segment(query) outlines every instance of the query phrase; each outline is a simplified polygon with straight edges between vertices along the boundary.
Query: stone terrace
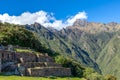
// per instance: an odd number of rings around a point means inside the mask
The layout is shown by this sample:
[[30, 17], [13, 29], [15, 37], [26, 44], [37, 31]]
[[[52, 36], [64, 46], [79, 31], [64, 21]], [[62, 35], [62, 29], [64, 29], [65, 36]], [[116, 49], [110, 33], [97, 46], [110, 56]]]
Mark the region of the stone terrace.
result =
[[[5, 50], [0, 50], [0, 58], [1, 62], [0, 69], [1, 70], [4, 72], [5, 68], [9, 67], [7, 66], [12, 66], [12, 70], [14, 66], [15, 71], [14, 69], [15, 72], [13, 73], [15, 74], [19, 75], [17, 74], [24, 76], [22, 75], [27, 76], [71, 76], [71, 72], [70, 68], [65, 68], [63, 67], [59, 64], [55, 63], [54, 59], [49, 56], [46, 53], [45, 55], [41, 54], [30, 53], [22, 52], [17, 52]], [[14, 64], [13, 64], [9, 62], [14, 62]]]

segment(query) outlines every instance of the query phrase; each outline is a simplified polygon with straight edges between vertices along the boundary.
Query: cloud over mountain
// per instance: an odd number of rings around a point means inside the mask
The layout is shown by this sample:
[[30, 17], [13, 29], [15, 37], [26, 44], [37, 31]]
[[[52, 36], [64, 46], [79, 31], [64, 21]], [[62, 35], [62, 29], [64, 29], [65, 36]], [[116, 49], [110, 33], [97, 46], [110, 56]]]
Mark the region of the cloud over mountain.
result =
[[61, 20], [57, 20], [52, 13], [50, 13], [40, 10], [42, 11], [34, 12], [36, 13], [25, 12], [18, 16], [13, 16], [15, 15], [11, 16], [7, 13], [1, 14], [0, 15], [0, 21], [2, 22], [6, 22], [16, 24], [22, 24], [20, 25], [29, 24], [34, 24], [32, 23], [37, 22], [41, 24], [46, 27], [50, 27], [48, 26], [53, 27], [55, 27], [53, 28], [60, 30], [58, 29], [66, 28], [64, 27], [69, 26], [73, 24], [76, 20], [77, 19], [87, 19], [87, 16], [85, 12], [79, 12], [75, 15], [67, 18], [65, 21]]

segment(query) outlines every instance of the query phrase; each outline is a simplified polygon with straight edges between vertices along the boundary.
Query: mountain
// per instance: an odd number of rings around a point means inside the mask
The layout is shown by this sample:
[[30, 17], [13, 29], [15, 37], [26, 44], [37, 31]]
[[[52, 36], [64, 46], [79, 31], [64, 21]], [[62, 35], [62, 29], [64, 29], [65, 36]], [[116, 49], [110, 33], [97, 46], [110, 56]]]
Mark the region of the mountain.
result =
[[[25, 28], [32, 31], [38, 35], [38, 38], [39, 40], [42, 44], [43, 45], [52, 50], [60, 53], [65, 56], [68, 56], [73, 59], [85, 66], [94, 68], [98, 72], [106, 75], [107, 74], [111, 74], [117, 76], [120, 80], [119, 75], [120, 75], [119, 70], [120, 70], [119, 67], [120, 63], [118, 61], [120, 60], [118, 55], [119, 55], [119, 37], [118, 35], [116, 39], [115, 36], [119, 33], [120, 29], [120, 24], [113, 22], [106, 24], [103, 23], [89, 22], [85, 20], [76, 20], [76, 21], [73, 25], [63, 29], [59, 31], [55, 30], [52, 28], [46, 28], [43, 26], [37, 23], [29, 25], [25, 25]], [[115, 56], [111, 56], [112, 53]], [[116, 64], [117, 64], [117, 66], [113, 65]]]
[[33, 31], [38, 34], [39, 38], [39, 41], [44, 45], [50, 49], [54, 51], [58, 52], [65, 56], [68, 56], [76, 60], [85, 66], [88, 66], [94, 68], [99, 72], [100, 72], [100, 71], [97, 64], [90, 58], [89, 54], [85, 51], [79, 46], [77, 46], [77, 45], [73, 40], [73, 42], [69, 40], [68, 42], [67, 37], [65, 39], [62, 33], [58, 31], [55, 31], [53, 32], [48, 29], [47, 29], [41, 25], [37, 23], [34, 24], [30, 25], [26, 25], [26, 28]]
[[[119, 74], [120, 76], [119, 69], [120, 64], [119, 61], [119, 57], [120, 49], [119, 51], [120, 45], [119, 46], [120, 39], [119, 41], [120, 37], [119, 24], [114, 22], [106, 24], [100, 23], [96, 23], [88, 22], [84, 20], [83, 21], [79, 20], [77, 20], [73, 25], [58, 31], [50, 27], [48, 28], [46, 28], [40, 24], [36, 23], [29, 25], [17, 25], [6, 23], [0, 23], [0, 44], [7, 45], [9, 44], [22, 46], [23, 47], [30, 47], [30, 48], [40, 52], [43, 53], [48, 53], [49, 55], [54, 57], [58, 62], [59, 63], [63, 64], [63, 66], [71, 68], [73, 73], [71, 74], [77, 74], [73, 76], [76, 76], [85, 77], [87, 73], [88, 76], [89, 74], [88, 79], [89, 79], [95, 75], [98, 77], [99, 74], [90, 69], [85, 68], [88, 67], [90, 67], [96, 70], [96, 71], [105, 75], [110, 74], [115, 76], [119, 79], [118, 80], [120, 79]], [[61, 56], [62, 57], [56, 57], [56, 53], [58, 55], [59, 52]], [[103, 26], [102, 27], [98, 25], [100, 24]], [[95, 28], [93, 29], [91, 29], [92, 26]], [[104, 27], [106, 28], [107, 26], [107, 29], [103, 29]], [[95, 24], [94, 25], [91, 26], [91, 24]], [[100, 74], [99, 78], [101, 76]], [[95, 74], [90, 74], [93, 73]]]
[[[97, 63], [92, 60], [87, 52], [78, 46], [75, 45], [77, 45], [75, 42], [75, 44], [71, 42], [66, 42], [63, 37], [62, 39], [59, 35], [61, 35], [58, 33], [57, 35], [56, 30], [51, 31], [45, 28], [41, 25], [37, 23], [30, 25], [25, 25], [27, 26], [22, 25], [18, 25], [6, 23], [0, 23], [0, 44], [5, 46], [10, 44], [11, 45], [16, 46], [16, 45], [20, 47], [24, 47], [20, 49], [16, 49], [16, 51], [19, 51], [24, 53], [21, 54], [25, 54], [24, 52], [29, 52], [28, 54], [29, 55], [29, 53], [42, 53], [42, 54], [46, 53], [50, 56], [54, 58], [55, 62], [60, 64], [64, 67], [70, 68], [73, 77], [78, 77], [91, 80], [108, 80], [114, 78], [114, 80], [117, 79], [113, 76], [104, 76], [96, 72], [97, 71], [100, 72], [99, 68], [98, 67]], [[10, 65], [5, 69], [6, 72], [10, 70], [11, 72], [11, 68], [14, 69], [11, 67], [10, 66], [12, 64], [7, 64], [6, 62], [6, 65]], [[97, 70], [96, 71], [92, 69], [88, 67], [92, 67]], [[58, 53], [55, 51], [58, 51], [62, 53]], [[0, 74], [2, 75], [6, 74], [4, 73]], [[25, 48], [25, 47], [29, 47], [29, 49], [27, 48]], [[28, 58], [29, 61], [29, 56]], [[51, 27], [50, 29], [52, 29]], [[56, 42], [57, 40], [57, 44]], [[47, 44], [44, 44], [45, 43]]]

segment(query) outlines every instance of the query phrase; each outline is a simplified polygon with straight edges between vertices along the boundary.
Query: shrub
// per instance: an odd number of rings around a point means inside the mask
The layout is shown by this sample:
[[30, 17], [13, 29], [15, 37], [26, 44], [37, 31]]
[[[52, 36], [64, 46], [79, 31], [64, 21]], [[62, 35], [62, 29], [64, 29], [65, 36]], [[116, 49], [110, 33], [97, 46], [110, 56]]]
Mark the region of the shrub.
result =
[[43, 45], [42, 44], [39, 40], [38, 37], [39, 36], [35, 33], [25, 29], [24, 26], [20, 25], [22, 26], [6, 23], [2, 24], [4, 23], [0, 23], [0, 44], [5, 45], [5, 46], [10, 44], [13, 45], [17, 45], [23, 47], [30, 47], [30, 48], [40, 52], [43, 53], [48, 53], [48, 55], [54, 57], [60, 54], [58, 53], [57, 53], [53, 51], [52, 50], [47, 48]]
[[117, 78], [115, 76], [107, 75], [105, 77], [106, 80], [117, 80]]
[[63, 56], [57, 56], [55, 59], [56, 62], [60, 64], [62, 64], [63, 67], [71, 68], [71, 72], [73, 76], [79, 77], [83, 77], [83, 72], [84, 68], [80, 65], [80, 63], [74, 61], [74, 60], [66, 58]]

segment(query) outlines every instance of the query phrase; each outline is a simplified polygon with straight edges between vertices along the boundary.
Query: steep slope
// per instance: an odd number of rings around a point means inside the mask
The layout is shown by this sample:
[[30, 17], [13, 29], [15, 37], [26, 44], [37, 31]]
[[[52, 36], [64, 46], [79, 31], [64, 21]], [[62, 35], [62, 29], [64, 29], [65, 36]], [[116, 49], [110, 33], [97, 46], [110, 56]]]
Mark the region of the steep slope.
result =
[[120, 67], [119, 69], [120, 65], [120, 43], [119, 45], [120, 41], [120, 32], [117, 32], [117, 34], [113, 36], [113, 37], [101, 52], [97, 60], [97, 62], [100, 67], [100, 69], [101, 69], [103, 74], [110, 74], [114, 75], [118, 77], [118, 80], [120, 79], [120, 75], [119, 77], [120, 73]]
[[62, 38], [63, 33], [62, 35], [62, 33], [58, 33], [58, 31], [53, 31], [53, 32], [45, 28], [41, 25], [37, 23], [30, 25], [26, 25], [26, 28], [37, 33], [39, 37], [38, 38], [40, 42], [43, 42], [41, 43], [50, 49], [52, 49], [52, 50], [60, 53], [64, 55], [64, 56], [68, 56], [76, 60], [82, 64], [86, 66], [88, 66], [94, 68], [99, 72], [100, 72], [100, 71], [96, 63], [90, 58], [89, 54], [85, 51], [79, 46], [77, 46], [77, 44], [69, 40], [70, 41], [66, 41], [66, 38], [68, 37]]
[[10, 45], [8, 44], [17, 45], [23, 47], [28, 47], [37, 51], [39, 51], [45, 53], [49, 53], [50, 55], [54, 55], [55, 52], [49, 49], [48, 49], [43, 45], [41, 43], [38, 39], [37, 35], [34, 33], [26, 29], [25, 28], [25, 27], [21, 25], [17, 25], [6, 23], [5, 24], [1, 23], [0, 24], [0, 44], [5, 45]]
[[[11, 44], [12, 45], [18, 45], [22, 47], [23, 47], [22, 49], [16, 49], [16, 51], [21, 51], [17, 53], [19, 53], [25, 58], [24, 61], [25, 59], [30, 61], [34, 58], [36, 58], [36, 56], [31, 55], [29, 54], [39, 53], [34, 51], [36, 51], [36, 50], [40, 52], [40, 53], [44, 52], [45, 53], [51, 54], [50, 52], [52, 51], [53, 55], [56, 54], [51, 49], [51, 51], [42, 45], [40, 41], [39, 41], [41, 38], [40, 39], [36, 32], [34, 31], [34, 33], [28, 30], [27, 31], [24, 27], [26, 26], [18, 25], [16, 25], [7, 23], [3, 24], [4, 23], [0, 23], [0, 44], [5, 45]], [[98, 68], [97, 64], [92, 61], [89, 56], [85, 51], [78, 47], [72, 45], [74, 49], [77, 49], [76, 53], [77, 53], [75, 58], [77, 59], [75, 60], [74, 59], [73, 60], [71, 56], [67, 56], [67, 59], [63, 53], [60, 57], [60, 55], [56, 57], [54, 57], [56, 61], [57, 62], [63, 65], [64, 67], [71, 68], [72, 75], [78, 77], [83, 77], [87, 79], [93, 80], [94, 79], [102, 79], [106, 78], [102, 75], [101, 75], [92, 69], [91, 68], [87, 68], [84, 66], [79, 63], [80, 61], [82, 64], [86, 64], [87, 67], [88, 67], [87, 65], [89, 65], [93, 67], [96, 67], [97, 70]], [[40, 26], [38, 27], [37, 28], [38, 30], [38, 28], [42, 29], [41, 33], [42, 35], [44, 35], [44, 30], [47, 32], [48, 32], [50, 31], [45, 28], [41, 26]], [[4, 56], [9, 59], [13, 59], [13, 58], [11, 58], [13, 54], [11, 56], [10, 53], [8, 50], [9, 58], [8, 56]], [[31, 48], [31, 50], [23, 49], [24, 47], [29, 47]], [[58, 37], [54, 34], [52, 32], [52, 35], [56, 38], [54, 39], [60, 38]], [[34, 28], [28, 27], [26, 28], [33, 29], [34, 29], [37, 27], [35, 26], [32, 27], [36, 27]], [[63, 41], [62, 45], [63, 45], [64, 41], [61, 39], [57, 41]], [[45, 35], [44, 39], [47, 39], [45, 38], [46, 36], [48, 40], [49, 38]], [[33, 63], [31, 63], [32, 68], [33, 67]], [[7, 68], [8, 69], [6, 70], [10, 70], [10, 66], [9, 65], [9, 69]], [[50, 61], [47, 59], [42, 59], [45, 60]], [[77, 52], [79, 52], [80, 50], [81, 54]], [[32, 57], [33, 56], [33, 58], [29, 58], [31, 57], [30, 56]], [[12, 69], [13, 71], [13, 67], [12, 65]], [[68, 55], [67, 53], [64, 54]], [[21, 59], [21, 56], [17, 56], [20, 57]], [[69, 44], [67, 43], [66, 43], [67, 45]], [[14, 59], [18, 59], [17, 60], [19, 59], [15, 58]], [[80, 60], [76, 61], [78, 59]], [[24, 53], [27, 52], [26, 54]], [[45, 63], [47, 66], [46, 62]], [[37, 25], [39, 25], [38, 23]], [[17, 48], [17, 46], [15, 47]], [[43, 34], [42, 33], [43, 31], [43, 33]], [[24, 52], [21, 52], [22, 51]], [[29, 55], [26, 55], [27, 54]]]
[[86, 51], [91, 58], [92, 59], [95, 61], [99, 54], [99, 53], [109, 41], [114, 34], [114, 33], [103, 32], [94, 34], [84, 32], [80, 30], [75, 27], [74, 28], [70, 29], [72, 28], [65, 29], [67, 30], [62, 30], [59, 35], [62, 37], [60, 38], [63, 38], [66, 42], [70, 42], [76, 46], [80, 47], [82, 50]]
[[[116, 28], [113, 30], [105, 31], [107, 30], [98, 31], [100, 29], [95, 28], [97, 31], [93, 32], [92, 33], [89, 27], [88, 29], [89, 30], [82, 30], [81, 27], [83, 27], [87, 29], [88, 26], [86, 25], [90, 25], [90, 23], [86, 22], [83, 21], [83, 23], [79, 23], [79, 22], [75, 24], [72, 26], [68, 27], [65, 29], [63, 29], [60, 31], [55, 30], [51, 28], [47, 29], [41, 25], [37, 23], [30, 25], [20, 26], [22, 25], [17, 25], [6, 23], [5, 24], [1, 23], [0, 24], [0, 44], [7, 45], [9, 44], [22, 46], [25, 47], [29, 47], [36, 50], [41, 52], [50, 54], [55, 55], [56, 53], [55, 54], [56, 51], [60, 53], [63, 56], [60, 61], [65, 63], [65, 66], [70, 67], [73, 69], [73, 74], [75, 69], [76, 72], [74, 72], [81, 76], [88, 74], [89, 76], [87, 77], [91, 78], [92, 75], [92, 77], [95, 75], [97, 76], [96, 72], [90, 69], [88, 69], [84, 75], [84, 71], [86, 71], [81, 67], [81, 63], [84, 66], [93, 68], [97, 71], [100, 72], [102, 71], [103, 74], [112, 74], [118, 77], [119, 79], [119, 69], [118, 67], [120, 66], [118, 60], [119, 62], [119, 47], [120, 47], [118, 43], [119, 43], [119, 38], [120, 32], [116, 32], [120, 29], [116, 27]], [[92, 24], [97, 24], [92, 27], [99, 27], [96, 22]], [[112, 25], [117, 26], [115, 25], [119, 26], [119, 24], [111, 24]], [[106, 24], [107, 26], [110, 25], [110, 24]], [[65, 59], [67, 56], [68, 60]], [[112, 64], [117, 64], [116, 66]], [[76, 26], [78, 27], [74, 26], [74, 25], [78, 25]], [[59, 58], [57, 58], [58, 60], [59, 62]], [[95, 74], [91, 74], [92, 73], [93, 73]], [[82, 73], [81, 71], [82, 69]]]
[[[99, 68], [100, 66], [101, 71], [103, 74], [107, 74], [111, 73], [116, 76], [120, 75], [119, 74], [119, 73], [114, 74], [114, 71], [110, 70], [112, 65], [114, 61], [114, 60], [108, 64], [112, 64], [111, 65], [104, 68], [108, 63], [109, 61], [107, 63], [107, 56], [111, 56], [109, 54], [111, 49], [105, 47], [111, 42], [111, 41], [116, 34], [120, 29], [120, 24], [114, 23], [114, 22], [106, 24], [100, 23], [94, 23], [85, 21], [77, 20], [74, 24], [73, 26], [70, 26], [66, 28], [59, 31], [55, 30], [51, 28], [46, 29], [41, 25], [37, 23], [30, 25], [26, 25], [26, 28], [37, 33], [38, 34], [38, 38], [42, 43], [43, 44], [47, 47], [53, 50], [54, 51], [56, 51], [72, 58], [79, 62], [83, 65], [88, 66], [93, 68], [99, 72], [100, 72]], [[118, 45], [118, 42], [114, 43], [112, 41], [112, 44], [114, 44]], [[116, 68], [112, 70], [115, 70], [119, 68], [117, 66]], [[108, 52], [104, 52], [107, 50], [108, 50]], [[108, 58], [111, 59], [112, 57]], [[116, 49], [119, 50], [119, 48]], [[117, 60], [117, 58], [114, 59]], [[119, 62], [118, 65], [119, 67]]]

